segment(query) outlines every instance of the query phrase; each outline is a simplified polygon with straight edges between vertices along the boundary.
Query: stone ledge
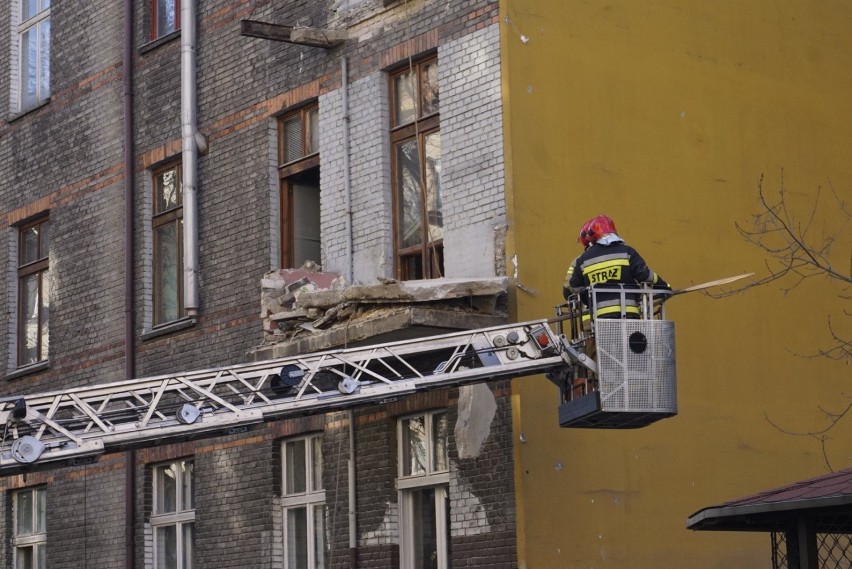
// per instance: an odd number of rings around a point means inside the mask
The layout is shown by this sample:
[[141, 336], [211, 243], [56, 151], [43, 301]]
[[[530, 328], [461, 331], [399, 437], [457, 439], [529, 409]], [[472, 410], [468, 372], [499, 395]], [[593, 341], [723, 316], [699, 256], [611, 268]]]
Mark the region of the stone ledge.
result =
[[298, 299], [298, 305], [303, 308], [327, 308], [343, 302], [376, 303], [415, 303], [484, 296], [494, 296], [505, 293], [508, 288], [508, 280], [505, 276], [481, 279], [459, 278], [444, 278], [427, 280], [395, 281], [373, 285], [357, 285], [337, 290], [317, 290], [303, 292]]
[[317, 330], [312, 333], [256, 348], [248, 355], [253, 362], [346, 347], [354, 347], [420, 337], [425, 337], [462, 330], [484, 328], [508, 323], [508, 317], [504, 314], [483, 314], [434, 308], [404, 306], [399, 307], [376, 309], [370, 314], [359, 319], [339, 324], [326, 330]]

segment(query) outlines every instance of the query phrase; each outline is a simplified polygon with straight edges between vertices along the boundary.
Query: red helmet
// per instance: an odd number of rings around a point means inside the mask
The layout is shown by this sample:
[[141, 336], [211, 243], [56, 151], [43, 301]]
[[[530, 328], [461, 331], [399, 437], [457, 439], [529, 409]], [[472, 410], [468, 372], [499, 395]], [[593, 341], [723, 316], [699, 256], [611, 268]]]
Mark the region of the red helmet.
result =
[[591, 224], [593, 220], [589, 220], [582, 225], [578, 238], [578, 242], [582, 244], [584, 248], [588, 248], [593, 242], [589, 239], [589, 231]]
[[592, 244], [596, 243], [599, 238], [607, 234], [617, 232], [614, 222], [612, 219], [604, 215], [599, 215], [588, 222], [588, 226], [586, 230], [588, 241]]

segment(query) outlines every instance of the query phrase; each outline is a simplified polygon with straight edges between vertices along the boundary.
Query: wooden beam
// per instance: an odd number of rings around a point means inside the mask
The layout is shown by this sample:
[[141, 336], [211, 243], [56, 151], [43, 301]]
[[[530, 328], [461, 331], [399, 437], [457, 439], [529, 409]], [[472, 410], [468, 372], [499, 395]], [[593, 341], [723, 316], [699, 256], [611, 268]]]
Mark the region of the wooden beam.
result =
[[253, 37], [275, 41], [290, 42], [292, 27], [291, 26], [244, 19], [240, 21], [240, 35], [249, 37]]
[[340, 44], [348, 38], [348, 32], [344, 30], [326, 30], [304, 27], [296, 27], [244, 19], [240, 21], [240, 34], [244, 36], [322, 48], [327, 49]]

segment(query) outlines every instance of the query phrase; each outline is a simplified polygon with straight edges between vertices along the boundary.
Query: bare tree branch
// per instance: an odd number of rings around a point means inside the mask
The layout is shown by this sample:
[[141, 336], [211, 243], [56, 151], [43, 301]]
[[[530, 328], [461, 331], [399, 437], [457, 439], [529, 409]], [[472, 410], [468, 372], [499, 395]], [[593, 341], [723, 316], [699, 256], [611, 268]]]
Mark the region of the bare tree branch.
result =
[[749, 286], [756, 286], [781, 279], [791, 273], [797, 277], [794, 283], [784, 291], [790, 291], [806, 279], [818, 276], [826, 276], [852, 285], [852, 250], [850, 250], [850, 266], [847, 274], [833, 266], [830, 258], [831, 248], [847, 228], [852, 217], [844, 204], [832, 187], [832, 193], [843, 220], [840, 228], [828, 234], [823, 223], [821, 236], [808, 235], [814, 225], [823, 189], [818, 187], [811, 210], [806, 214], [804, 223], [789, 212], [783, 178], [777, 201], [773, 203], [768, 200], [763, 185], [764, 179], [761, 174], [758, 184], [758, 195], [762, 212], [752, 216], [751, 227], [735, 224], [736, 229], [744, 239], [765, 252], [774, 263], [767, 262], [768, 276]]
[[[852, 219], [852, 211], [829, 182], [832, 203], [824, 203], [823, 189], [818, 187], [809, 208], [799, 215], [788, 198], [782, 170], [780, 189], [774, 201], [769, 199], [764, 189], [764, 176], [760, 176], [757, 186], [760, 209], [747, 224], [735, 223], [735, 227], [744, 240], [761, 250], [765, 255], [766, 276], [739, 287], [708, 295], [717, 298], [741, 293], [750, 288], [778, 282], [785, 296], [805, 281], [817, 277], [825, 277], [840, 284], [839, 299], [852, 301], [852, 247], [846, 233]], [[798, 432], [783, 428], [765, 413], [765, 419], [778, 431], [788, 435], [809, 437], [817, 441], [820, 447], [824, 464], [829, 471], [833, 470], [827, 446], [832, 439], [831, 433], [846, 416], [852, 414], [852, 400], [846, 396], [849, 401], [841, 411], [834, 412], [818, 407], [828, 422], [825, 428], [803, 432]], [[818, 349], [815, 353], [803, 355], [788, 348], [788, 352], [800, 357], [819, 358], [852, 363], [852, 341], [841, 334], [828, 316], [827, 327], [832, 339], [831, 347]], [[835, 262], [848, 256], [848, 267], [838, 267]], [[838, 244], [848, 250], [841, 250], [840, 255], [832, 254], [832, 247]], [[843, 317], [852, 316], [852, 311], [844, 308]]]
[[802, 354], [789, 349], [788, 352], [799, 357], [806, 358], [825, 358], [837, 361], [845, 361], [848, 365], [852, 360], [852, 342], [841, 337], [834, 329], [831, 322], [830, 316], [827, 322], [827, 326], [834, 342], [834, 346], [828, 349], [820, 349], [816, 352], [811, 354]]
[[[822, 407], [819, 407], [820, 411], [825, 415], [828, 421], [828, 425], [824, 428], [819, 430], [802, 432], [791, 431], [780, 426], [769, 417], [767, 413], [764, 413], [765, 418], [769, 424], [782, 433], [793, 436], [800, 436], [812, 438], [819, 442], [825, 466], [830, 471], [834, 471], [828, 454], [827, 443], [834, 438], [828, 435], [852, 409], [852, 400], [839, 412], [834, 413], [826, 410]], [[844, 396], [848, 399], [850, 397]]]

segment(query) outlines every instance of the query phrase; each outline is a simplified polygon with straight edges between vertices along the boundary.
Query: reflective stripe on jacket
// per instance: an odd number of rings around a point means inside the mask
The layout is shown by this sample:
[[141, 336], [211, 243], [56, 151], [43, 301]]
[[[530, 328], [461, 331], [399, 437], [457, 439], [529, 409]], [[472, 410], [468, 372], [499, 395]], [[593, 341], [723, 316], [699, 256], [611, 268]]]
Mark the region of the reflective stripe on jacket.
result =
[[[599, 289], [618, 288], [622, 285], [635, 286], [639, 283], [649, 283], [657, 287], [668, 288], [668, 284], [651, 270], [636, 250], [621, 241], [617, 241], [606, 245], [598, 243], [592, 246], [579, 257], [576, 262], [577, 269], [571, 274], [568, 285], [573, 292], [592, 285], [598, 289], [597, 296], [596, 316], [621, 317], [621, 294], [616, 291], [609, 293]], [[624, 299], [624, 316], [639, 314], [637, 295], [627, 294]]]

